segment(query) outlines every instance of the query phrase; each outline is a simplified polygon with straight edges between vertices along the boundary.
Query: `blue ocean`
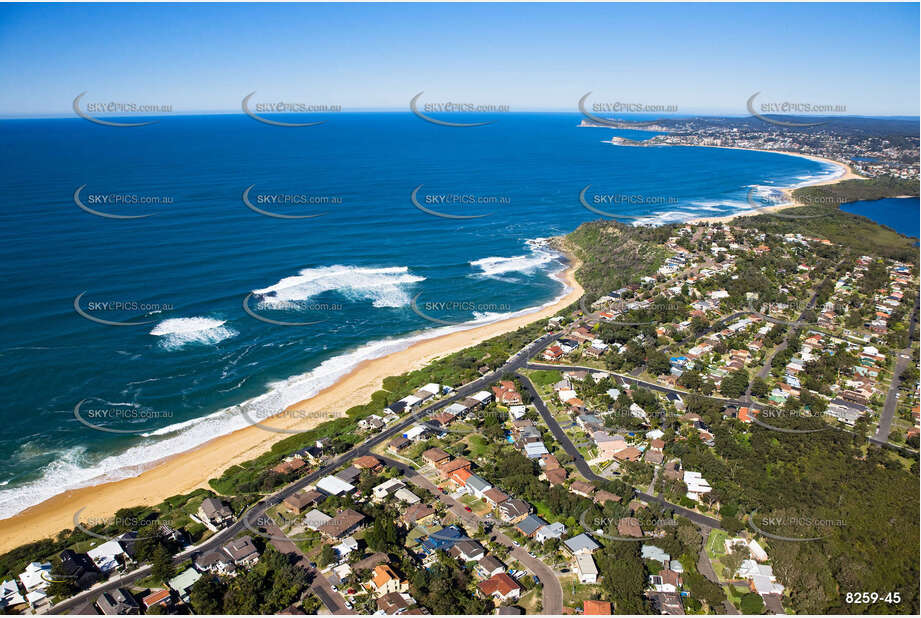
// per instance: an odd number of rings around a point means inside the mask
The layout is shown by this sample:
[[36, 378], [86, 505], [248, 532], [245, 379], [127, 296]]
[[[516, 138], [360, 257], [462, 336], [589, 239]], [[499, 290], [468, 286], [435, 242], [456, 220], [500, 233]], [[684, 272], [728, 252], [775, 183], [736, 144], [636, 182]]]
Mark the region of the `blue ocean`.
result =
[[432, 125], [408, 113], [332, 113], [325, 124], [299, 128], [268, 126], [243, 115], [173, 116], [144, 127], [106, 127], [78, 118], [0, 121], [1, 185], [6, 198], [0, 227], [4, 310], [0, 314], [0, 419], [5, 429], [0, 438], [0, 517], [7, 517], [67, 489], [137, 474], [145, 465], [246, 425], [244, 410], [264, 416], [311, 395], [334, 382], [361, 361], [404, 348], [412, 341], [541, 307], [566, 292], [555, 275], [566, 265], [542, 240], [601, 216], [583, 206], [579, 192], [612, 198], [591, 203], [608, 212], [638, 217], [631, 222], [653, 225], [750, 209], [750, 190], [799, 185], [838, 174], [837, 168], [798, 157], [749, 151], [683, 147], [634, 148], [603, 143], [615, 135], [644, 140], [650, 133], [579, 127], [577, 114], [497, 114], [487, 126], [463, 128]]

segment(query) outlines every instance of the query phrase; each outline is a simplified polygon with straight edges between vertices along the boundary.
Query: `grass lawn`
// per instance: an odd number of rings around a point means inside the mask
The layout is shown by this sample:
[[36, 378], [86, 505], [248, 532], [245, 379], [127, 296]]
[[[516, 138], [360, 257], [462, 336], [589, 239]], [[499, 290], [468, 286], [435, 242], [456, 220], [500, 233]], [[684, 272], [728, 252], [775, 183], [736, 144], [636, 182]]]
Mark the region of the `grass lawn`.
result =
[[741, 597], [751, 591], [745, 586], [725, 584], [727, 585], [723, 585], [723, 589], [726, 594], [727, 598], [734, 606], [739, 607], [741, 602]]
[[524, 609], [526, 614], [533, 614], [537, 613], [537, 607], [538, 603], [541, 599], [541, 591], [537, 589], [534, 589], [524, 594], [520, 598], [515, 604]]
[[563, 603], [564, 607], [582, 608], [584, 600], [594, 599], [598, 599], [602, 591], [599, 585], [579, 584], [577, 577], [574, 573], [570, 573], [559, 576], [560, 583], [563, 591]]
[[725, 542], [729, 537], [728, 533], [720, 529], [713, 529], [709, 535], [707, 543], [707, 552], [711, 559], [724, 555], [725, 555]]
[[484, 502], [472, 495], [466, 494], [459, 499], [461, 503], [471, 508], [474, 514], [478, 516], [484, 515], [492, 510], [488, 503]]

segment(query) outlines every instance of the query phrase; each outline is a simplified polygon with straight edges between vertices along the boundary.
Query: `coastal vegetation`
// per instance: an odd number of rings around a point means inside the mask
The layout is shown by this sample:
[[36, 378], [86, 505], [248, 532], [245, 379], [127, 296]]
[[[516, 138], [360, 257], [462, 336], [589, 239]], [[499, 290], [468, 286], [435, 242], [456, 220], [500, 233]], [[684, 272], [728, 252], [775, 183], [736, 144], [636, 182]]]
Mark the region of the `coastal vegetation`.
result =
[[915, 180], [902, 179], [891, 177], [880, 177], [876, 178], [843, 180], [837, 183], [803, 187], [793, 190], [792, 195], [797, 202], [806, 205], [837, 206], [843, 203], [858, 201], [869, 201], [892, 197], [919, 196], [919, 183]]

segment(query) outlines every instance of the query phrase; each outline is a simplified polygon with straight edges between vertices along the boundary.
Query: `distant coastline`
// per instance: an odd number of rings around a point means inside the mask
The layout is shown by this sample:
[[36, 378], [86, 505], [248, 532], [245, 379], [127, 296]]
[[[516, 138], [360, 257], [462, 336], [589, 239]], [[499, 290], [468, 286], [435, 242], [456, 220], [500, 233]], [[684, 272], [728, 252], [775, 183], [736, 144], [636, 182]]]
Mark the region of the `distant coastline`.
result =
[[842, 171], [838, 176], [828, 179], [818, 179], [814, 182], [807, 182], [802, 185], [793, 187], [785, 187], [780, 189], [787, 201], [785, 203], [742, 211], [725, 216], [696, 218], [688, 221], [688, 223], [725, 223], [740, 217], [783, 211], [784, 209], [805, 206], [795, 200], [792, 194], [793, 190], [799, 188], [807, 186], [819, 186], [835, 184], [847, 180], [861, 180], [865, 178], [855, 173], [848, 164], [816, 155], [805, 154], [789, 151], [770, 150], [738, 147], [701, 145], [691, 147], [729, 149], [730, 150], [746, 150], [756, 152], [772, 153], [803, 158], [838, 167]]

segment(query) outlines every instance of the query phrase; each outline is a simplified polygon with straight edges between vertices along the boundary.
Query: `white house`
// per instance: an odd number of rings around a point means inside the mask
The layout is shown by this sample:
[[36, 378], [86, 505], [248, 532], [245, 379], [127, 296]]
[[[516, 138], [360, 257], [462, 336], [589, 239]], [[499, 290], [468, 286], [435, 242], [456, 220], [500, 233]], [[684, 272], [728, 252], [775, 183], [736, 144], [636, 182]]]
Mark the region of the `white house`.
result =
[[591, 555], [584, 553], [575, 555], [575, 567], [581, 584], [593, 584], [597, 583], [598, 573], [598, 569]]
[[712, 489], [708, 482], [704, 479], [700, 473], [687, 470], [685, 470], [683, 479], [688, 488], [686, 495], [690, 500], [698, 501], [701, 494], [709, 493]]
[[119, 542], [111, 540], [97, 547], [87, 551], [87, 555], [92, 559], [101, 572], [107, 573], [115, 569], [118, 565], [118, 557], [125, 555], [125, 550]]
[[325, 493], [331, 495], [339, 495], [350, 492], [355, 488], [353, 485], [334, 476], [330, 475], [321, 479], [316, 485], [316, 488]]
[[26, 566], [25, 571], [18, 576], [27, 593], [35, 591], [43, 591], [51, 584], [50, 580], [51, 566], [50, 562], [43, 563], [33, 562]]
[[25, 603], [25, 599], [21, 594], [15, 580], [9, 580], [1, 582], [0, 587], [0, 608], [4, 608]]
[[407, 486], [399, 479], [393, 478], [395, 479], [390, 479], [374, 487], [372, 491], [374, 498], [379, 501], [385, 499], [401, 488], [405, 488]]
[[566, 532], [566, 528], [562, 523], [557, 522], [540, 527], [535, 533], [535, 538], [538, 542], [543, 543], [552, 538], [561, 538]]

